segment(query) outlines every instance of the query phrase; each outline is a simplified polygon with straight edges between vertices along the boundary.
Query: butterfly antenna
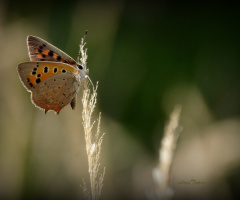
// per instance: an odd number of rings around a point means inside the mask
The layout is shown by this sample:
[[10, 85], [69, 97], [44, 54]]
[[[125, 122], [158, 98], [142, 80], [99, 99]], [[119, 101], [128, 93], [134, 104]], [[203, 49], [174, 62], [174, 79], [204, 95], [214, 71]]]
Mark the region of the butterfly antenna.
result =
[[77, 59], [77, 63], [79, 63], [81, 54], [80, 49], [79, 50], [79, 51]]
[[84, 45], [84, 41], [86, 37], [88, 31], [86, 30], [83, 38], [82, 39], [79, 51], [77, 59], [77, 63], [80, 63], [81, 50], [81, 46]]
[[87, 77], [90, 82], [93, 88], [94, 91], [94, 86], [89, 76], [87, 75], [86, 74], [86, 79]]
[[86, 29], [83, 40], [85, 40], [86, 34], [87, 36], [88, 31]]

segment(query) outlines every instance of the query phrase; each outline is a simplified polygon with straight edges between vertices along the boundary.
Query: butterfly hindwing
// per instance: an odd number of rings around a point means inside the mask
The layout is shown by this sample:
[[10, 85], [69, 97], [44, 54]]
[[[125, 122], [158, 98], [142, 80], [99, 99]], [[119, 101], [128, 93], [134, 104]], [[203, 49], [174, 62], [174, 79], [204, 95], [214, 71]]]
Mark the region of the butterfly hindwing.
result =
[[32, 92], [32, 102], [38, 107], [45, 110], [45, 114], [48, 110], [52, 110], [58, 113], [64, 107], [70, 103], [75, 101], [76, 94], [80, 85], [80, 84], [72, 74], [59, 74], [45, 80], [36, 86]]
[[76, 65], [76, 61], [68, 55], [53, 45], [42, 39], [38, 37], [34, 36], [28, 36], [27, 41], [29, 54], [31, 61], [50, 61], [67, 63], [71, 65]]
[[34, 88], [40, 83], [51, 77], [61, 74], [71, 74], [73, 75], [78, 73], [78, 70], [72, 66], [68, 64], [56, 62], [50, 62], [41, 61], [37, 62], [25, 62], [18, 65], [18, 72], [21, 80], [23, 84], [28, 91], [33, 91]]

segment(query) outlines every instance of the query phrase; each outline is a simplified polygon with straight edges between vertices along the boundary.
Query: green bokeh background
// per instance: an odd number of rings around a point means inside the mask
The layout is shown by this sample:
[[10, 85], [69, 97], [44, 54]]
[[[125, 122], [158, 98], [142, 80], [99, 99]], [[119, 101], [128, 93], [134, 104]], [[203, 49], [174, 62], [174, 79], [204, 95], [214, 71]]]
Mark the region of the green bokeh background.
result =
[[[98, 110], [102, 112], [103, 120], [103, 131], [114, 138], [114, 129], [106, 125], [115, 122], [124, 129], [123, 134], [135, 141], [150, 160], [157, 160], [159, 142], [162, 136], [165, 124], [175, 104], [181, 104], [185, 110], [184, 105], [190, 106], [193, 113], [201, 110], [195, 102], [185, 102], [183, 91], [194, 88], [199, 92], [213, 121], [217, 122], [230, 119], [240, 119], [240, 61], [239, 56], [240, 48], [240, 13], [237, 4], [221, 1], [217, 3], [188, 3], [169, 1], [162, 1], [158, 3], [139, 1], [53, 1], [22, 1], [14, 0], [1, 2], [0, 41], [18, 41], [18, 44], [12, 44], [8, 46], [20, 45], [22, 50], [11, 49], [1, 45], [0, 52], [4, 52], [0, 67], [1, 73], [1, 100], [0, 129], [1, 133], [0, 145], [4, 143], [5, 134], [9, 133], [5, 125], [14, 116], [21, 116], [25, 119], [37, 120], [35, 115], [43, 115], [41, 111], [33, 107], [29, 100], [29, 95], [21, 85], [15, 70], [18, 63], [28, 61], [27, 48], [25, 42], [27, 35], [36, 35], [48, 41], [75, 58], [78, 52], [80, 39], [87, 29], [88, 67], [90, 71], [90, 77], [93, 82], [99, 81], [98, 98]], [[63, 192], [53, 193], [50, 185], [48, 191], [31, 185], [35, 180], [29, 172], [36, 173], [30, 163], [33, 158], [27, 156], [26, 172], [22, 188], [14, 198], [18, 199], [47, 198], [55, 198], [62, 194], [67, 195], [74, 199], [78, 199], [77, 189], [70, 189], [63, 185]], [[236, 169], [228, 171], [224, 176], [232, 198], [236, 198], [239, 184], [239, 164], [234, 164]], [[131, 188], [120, 189], [123, 182], [119, 181], [116, 196], [108, 194], [108, 184], [104, 185], [106, 199], [117, 198], [139, 198], [134, 194], [129, 194]], [[127, 176], [132, 173], [131, 165], [125, 168], [116, 166], [113, 158], [111, 165], [115, 166], [109, 173], [112, 177], [109, 182], [113, 183], [123, 175]], [[5, 96], [9, 93], [15, 93], [14, 98], [24, 99], [24, 104], [21, 110], [17, 111], [19, 104], [10, 113], [5, 105], [14, 95]], [[67, 111], [63, 110], [60, 115], [67, 113], [68, 118], [59, 118], [59, 120], [71, 120], [71, 112], [69, 107]], [[209, 124], [204, 115], [199, 117], [204, 121], [199, 126], [201, 130]], [[26, 154], [31, 154], [32, 145], [27, 144]], [[14, 65], [9, 69], [5, 67], [9, 59]], [[17, 86], [18, 92], [12, 91], [13, 85]], [[109, 143], [109, 149], [114, 148], [116, 144]], [[32, 124], [30, 120], [28, 130], [32, 131]], [[48, 121], [44, 121], [42, 126], [48, 126]], [[189, 96], [197, 95], [190, 90]], [[2, 156], [6, 150], [2, 147]], [[8, 193], [3, 193], [3, 197], [7, 197]], [[0, 162], [5, 162], [3, 155]], [[238, 157], [234, 163], [239, 163]], [[214, 198], [215, 191], [211, 192]], [[14, 119], [19, 122], [21, 118]], [[140, 156], [135, 154], [134, 158]], [[15, 110], [19, 115], [14, 114]], [[29, 112], [29, 116], [24, 116]]]

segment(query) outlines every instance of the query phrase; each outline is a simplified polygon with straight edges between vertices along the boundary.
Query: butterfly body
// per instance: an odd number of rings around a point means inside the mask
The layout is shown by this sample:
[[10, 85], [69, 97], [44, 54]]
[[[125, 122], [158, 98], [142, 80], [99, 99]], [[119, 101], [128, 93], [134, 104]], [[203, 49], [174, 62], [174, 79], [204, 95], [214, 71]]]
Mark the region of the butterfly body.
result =
[[86, 78], [88, 73], [88, 69], [84, 66], [77, 62], [59, 49], [50, 44], [44, 40], [35, 36], [28, 36], [27, 40], [28, 44], [29, 55], [32, 62], [25, 62], [18, 65], [18, 72], [21, 80], [24, 86], [31, 94], [32, 103], [36, 106], [40, 108], [45, 110], [45, 114], [49, 110], [53, 110], [58, 114], [60, 110], [64, 107], [69, 104], [71, 105], [72, 109], [74, 109], [76, 105], [76, 95], [82, 85], [84, 89], [86, 86]]

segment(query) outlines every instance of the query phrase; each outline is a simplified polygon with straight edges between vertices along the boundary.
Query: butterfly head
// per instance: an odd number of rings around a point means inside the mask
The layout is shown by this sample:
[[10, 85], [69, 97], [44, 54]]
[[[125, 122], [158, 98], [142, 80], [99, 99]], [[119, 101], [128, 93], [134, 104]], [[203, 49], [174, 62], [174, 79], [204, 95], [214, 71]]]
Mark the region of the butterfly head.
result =
[[80, 76], [80, 82], [81, 82], [84, 89], [87, 89], [87, 80], [85, 79], [89, 79], [88, 73], [89, 75], [89, 69], [86, 68], [86, 66], [80, 63], [77, 63], [77, 69], [78, 67], [80, 74], [79, 72]]

